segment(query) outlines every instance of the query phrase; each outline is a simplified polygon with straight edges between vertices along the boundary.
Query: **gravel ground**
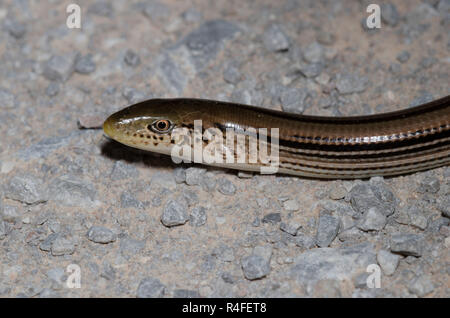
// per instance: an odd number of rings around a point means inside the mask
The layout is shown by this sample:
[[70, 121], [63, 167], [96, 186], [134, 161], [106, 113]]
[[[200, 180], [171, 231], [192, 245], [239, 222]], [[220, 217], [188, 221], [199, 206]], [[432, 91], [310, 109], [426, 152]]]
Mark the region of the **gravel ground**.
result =
[[[417, 0], [382, 2], [382, 29], [368, 30], [362, 24], [369, 1], [124, 1], [80, 1], [82, 29], [68, 29], [66, 23], [68, 1], [1, 0], [0, 11], [0, 297], [450, 297], [450, 167], [395, 178], [348, 181], [321, 181], [282, 176], [263, 176], [198, 166], [177, 166], [168, 158], [135, 151], [108, 140], [100, 130], [82, 129], [95, 127], [109, 114], [129, 104], [152, 97], [198, 97], [240, 102], [300, 113], [320, 115], [358, 115], [392, 111], [449, 95], [450, 7], [449, 0]], [[381, 269], [381, 288], [369, 288], [367, 265]], [[65, 283], [73, 278], [71, 263], [80, 269], [81, 288], [71, 288]]]

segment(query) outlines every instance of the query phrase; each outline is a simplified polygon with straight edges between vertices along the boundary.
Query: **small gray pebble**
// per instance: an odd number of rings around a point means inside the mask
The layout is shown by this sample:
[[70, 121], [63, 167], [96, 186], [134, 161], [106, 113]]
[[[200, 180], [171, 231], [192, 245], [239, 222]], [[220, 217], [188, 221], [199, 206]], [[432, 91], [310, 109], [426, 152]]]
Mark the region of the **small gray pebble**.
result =
[[302, 227], [301, 226], [299, 223], [294, 222], [290, 222], [284, 223], [286, 222], [281, 222], [280, 225], [280, 230], [289, 234], [293, 236], [297, 235], [298, 230]]
[[215, 57], [222, 48], [222, 42], [229, 38], [233, 37], [240, 29], [237, 25], [229, 21], [217, 19], [219, 20], [213, 20], [207, 21], [188, 34], [181, 42], [185, 44], [189, 51], [193, 53], [192, 59], [197, 70], [200, 70], [207, 66], [209, 61]]
[[401, 256], [397, 255], [385, 250], [380, 250], [377, 254], [377, 261], [378, 263], [382, 269], [384, 274], [388, 276], [393, 275], [399, 263], [400, 257]]
[[107, 17], [111, 17], [114, 13], [114, 9], [112, 5], [113, 4], [107, 1], [102, 0], [98, 1], [97, 1], [88, 7], [88, 13], [91, 13], [100, 16]]
[[275, 224], [281, 222], [281, 214], [279, 213], [269, 213], [264, 216], [262, 220], [263, 223], [268, 223]]
[[188, 207], [184, 200], [169, 200], [163, 208], [163, 212], [161, 216], [161, 221], [165, 226], [170, 227], [184, 224], [189, 220], [189, 216], [187, 212]]
[[316, 242], [319, 247], [326, 247], [330, 245], [336, 237], [339, 231], [340, 223], [339, 219], [327, 214], [322, 214], [319, 218], [318, 226], [316, 236]]
[[413, 256], [420, 257], [422, 254], [424, 246], [423, 245], [423, 237], [416, 234], [399, 233], [391, 235], [390, 243], [390, 247], [392, 252], [400, 254], [406, 256]]
[[266, 276], [270, 273], [270, 263], [260, 255], [255, 255], [251, 255], [246, 257], [241, 258], [241, 264], [245, 277], [249, 280], [254, 280], [262, 278]]
[[303, 65], [300, 67], [300, 71], [304, 76], [308, 78], [312, 78], [316, 77], [322, 73], [323, 67], [321, 63], [310, 63], [312, 64]]
[[439, 180], [435, 177], [425, 177], [419, 184], [419, 192], [425, 192], [436, 193], [438, 192], [440, 188], [440, 184]]
[[229, 180], [224, 178], [225, 179], [219, 179], [218, 184], [218, 191], [223, 194], [225, 195], [229, 195], [230, 196], [235, 194], [236, 190], [236, 186]]
[[309, 96], [309, 91], [305, 88], [298, 89], [296, 88], [288, 88], [282, 92], [280, 98], [281, 104], [283, 111], [301, 114], [306, 108], [306, 101]]
[[285, 210], [290, 211], [296, 211], [300, 209], [300, 205], [298, 201], [294, 199], [290, 199], [283, 202], [283, 206]]
[[149, 277], [142, 280], [141, 281], [138, 287], [137, 292], [137, 297], [140, 298], [158, 298], [162, 297], [165, 293], [166, 287], [165, 285], [161, 283], [159, 279]]
[[265, 31], [263, 37], [263, 41], [266, 49], [272, 52], [281, 52], [289, 50], [289, 41], [286, 35], [280, 26], [276, 24], [271, 24]]
[[51, 249], [51, 253], [53, 256], [70, 255], [74, 253], [75, 251], [75, 245], [73, 241], [65, 238], [61, 236], [59, 236], [52, 242]]
[[433, 292], [435, 288], [433, 283], [428, 275], [422, 275], [411, 281], [408, 287], [408, 290], [419, 297], [423, 297]]
[[401, 65], [398, 63], [392, 63], [389, 67], [389, 71], [395, 74], [399, 74], [401, 71]]
[[336, 40], [336, 36], [330, 32], [320, 31], [317, 36], [317, 41], [321, 44], [326, 45], [330, 45], [334, 44]]
[[162, 200], [164, 200], [159, 196], [157, 196], [153, 198], [152, 201], [152, 206], [157, 207], [158, 207], [162, 204]]
[[91, 114], [83, 114], [79, 116], [77, 120], [77, 124], [78, 128], [83, 129], [98, 129], [102, 128], [103, 123], [105, 119], [103, 115], [93, 113]]
[[104, 244], [108, 243], [113, 242], [116, 240], [116, 236], [110, 229], [100, 226], [93, 226], [88, 230], [87, 235], [88, 239], [96, 243], [100, 243]]
[[18, 175], [11, 178], [4, 188], [4, 193], [5, 197], [22, 202], [28, 204], [33, 204], [45, 202], [48, 200], [48, 195], [46, 190], [41, 180], [31, 175]]
[[127, 191], [123, 191], [120, 197], [120, 207], [125, 209], [128, 208], [144, 209], [144, 204], [140, 201], [135, 198], [133, 194]]
[[201, 180], [202, 184], [201, 182], [202, 189], [208, 192], [213, 192], [216, 188], [217, 183], [215, 178], [210, 173], [206, 173]]
[[322, 62], [324, 54], [324, 51], [323, 46], [316, 42], [313, 42], [313, 43], [309, 45], [304, 49], [303, 54], [304, 59], [309, 63], [317, 63]]
[[12, 230], [12, 226], [6, 222], [2, 221], [0, 221], [0, 240], [4, 239], [6, 236], [10, 234]]
[[207, 219], [206, 209], [203, 207], [196, 207], [192, 209], [189, 219], [189, 224], [196, 227], [204, 225], [206, 223]]
[[140, 253], [145, 247], [145, 242], [143, 241], [137, 240], [131, 237], [127, 236], [126, 236], [120, 239], [120, 247], [119, 247], [121, 255], [128, 259], [129, 258], [134, 256]]
[[173, 173], [174, 173], [175, 182], [178, 184], [184, 183], [186, 180], [186, 172], [184, 168], [178, 167], [180, 168], [175, 168]]
[[182, 14], [182, 18], [187, 22], [191, 22], [189, 23], [195, 22], [199, 22], [202, 18], [202, 13], [196, 9], [194, 8], [190, 8], [183, 12]]
[[235, 280], [232, 274], [228, 272], [223, 272], [221, 275], [222, 280], [227, 283], [232, 284], [234, 284]]
[[392, 215], [394, 213], [396, 204], [396, 199], [394, 195], [386, 185], [382, 182], [373, 182], [367, 183], [356, 184], [350, 191], [349, 195], [351, 204], [354, 210], [359, 213], [363, 215], [365, 213], [371, 208], [375, 207], [386, 216]]
[[9, 20], [5, 21], [5, 27], [11, 36], [12, 36], [17, 39], [19, 39], [23, 37], [26, 33], [26, 28], [25, 24], [23, 24], [17, 21], [12, 19], [7, 19]]
[[395, 5], [391, 3], [386, 3], [381, 5], [381, 17], [382, 21], [391, 26], [395, 27], [398, 23], [399, 22], [400, 16]]
[[408, 208], [407, 212], [409, 217], [409, 220], [410, 224], [422, 230], [426, 229], [428, 225], [428, 218], [424, 215], [423, 210], [416, 206], [417, 205], [413, 205]]
[[238, 171], [238, 174], [237, 174], [239, 178], [243, 179], [247, 179], [255, 177], [254, 176], [254, 174], [252, 172]]
[[379, 231], [381, 230], [385, 227], [387, 220], [386, 216], [380, 211], [375, 207], [371, 207], [368, 211], [363, 214], [362, 218], [358, 224], [357, 227], [360, 229], [364, 231]]
[[56, 96], [59, 92], [59, 90], [60, 88], [58, 83], [56, 82], [50, 82], [46, 89], [46, 92], [47, 96], [52, 97]]
[[42, 225], [46, 222], [47, 222], [49, 217], [48, 213], [38, 213], [33, 219], [32, 224], [37, 225]]
[[22, 215], [16, 207], [8, 205], [4, 205], [3, 207], [0, 206], [1, 215], [3, 220], [4, 221], [12, 223], [19, 221]]
[[57, 233], [53, 233], [49, 235], [40, 243], [39, 248], [40, 250], [48, 252], [50, 251], [53, 243], [58, 237], [60, 235]]
[[108, 280], [114, 280], [116, 275], [116, 271], [112, 265], [107, 261], [104, 261], [103, 264], [103, 269], [100, 275], [102, 277]]
[[231, 84], [237, 84], [241, 79], [242, 75], [238, 68], [233, 65], [229, 65], [224, 71], [223, 73], [223, 77], [225, 81]]
[[199, 199], [197, 194], [194, 192], [190, 190], [187, 190], [183, 191], [183, 197], [186, 201], [189, 207], [195, 206], [195, 205], [199, 203]]
[[42, 75], [46, 78], [51, 81], [67, 81], [74, 71], [75, 69], [75, 64], [79, 55], [78, 51], [73, 53], [67, 54], [63, 56], [55, 55], [51, 57], [48, 61], [44, 63]]
[[339, 281], [346, 280], [350, 280], [357, 275], [364, 271], [368, 265], [376, 263], [376, 256], [374, 252], [374, 245], [367, 243], [355, 244], [347, 246], [342, 246], [338, 248], [322, 248], [312, 249], [298, 254], [293, 265], [290, 269], [292, 279], [294, 279], [299, 283], [311, 282], [312, 283], [325, 279], [330, 279]]
[[434, 65], [437, 61], [437, 59], [432, 57], [424, 57], [419, 63], [421, 67], [425, 69], [429, 68]]
[[233, 262], [235, 259], [234, 251], [233, 248], [230, 247], [225, 245], [222, 245], [214, 249], [213, 254], [215, 256], [219, 259], [224, 262]]
[[416, 263], [418, 259], [417, 258], [417, 257], [410, 255], [408, 256], [407, 256], [403, 259], [406, 263], [411, 265], [412, 264]]
[[356, 74], [338, 74], [336, 78], [336, 86], [340, 94], [344, 94], [359, 93], [365, 91], [368, 85], [368, 77], [360, 76]]
[[125, 54], [124, 59], [125, 63], [130, 66], [133, 67], [135, 67], [139, 65], [140, 63], [140, 58], [138, 54], [133, 51], [129, 49], [128, 49]]
[[87, 54], [86, 56], [81, 57], [77, 59], [75, 66], [75, 71], [81, 74], [89, 74], [95, 71], [96, 69], [96, 65], [94, 61], [92, 60], [92, 56], [91, 54]]
[[333, 185], [335, 186], [332, 186], [329, 192], [329, 197], [334, 200], [339, 200], [345, 198], [347, 194], [347, 191], [345, 187], [343, 186], [337, 185]]
[[445, 217], [450, 218], [450, 195], [447, 195], [447, 196], [440, 200], [438, 203], [437, 207], [438, 209]]
[[440, 232], [441, 227], [450, 225], [450, 219], [447, 217], [440, 217], [430, 222], [430, 223], [427, 228], [428, 231], [433, 233], [437, 233]]
[[185, 170], [186, 178], [186, 184], [191, 185], [201, 185], [203, 177], [206, 171], [207, 170], [203, 168], [191, 167]]
[[397, 56], [397, 60], [401, 63], [405, 63], [409, 60], [411, 55], [410, 54], [408, 51], [403, 51], [398, 55]]
[[51, 219], [46, 222], [46, 223], [50, 231], [54, 232], [55, 233], [60, 231], [61, 229], [61, 223], [54, 219]]

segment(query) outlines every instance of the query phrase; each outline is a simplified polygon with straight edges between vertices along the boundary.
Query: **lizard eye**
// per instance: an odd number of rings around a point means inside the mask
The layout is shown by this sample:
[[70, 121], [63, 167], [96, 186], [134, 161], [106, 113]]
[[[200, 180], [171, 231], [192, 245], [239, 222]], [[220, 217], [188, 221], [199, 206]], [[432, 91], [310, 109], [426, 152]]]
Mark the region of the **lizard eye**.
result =
[[171, 122], [168, 120], [157, 120], [147, 127], [149, 129], [159, 133], [166, 133], [170, 131], [173, 126]]

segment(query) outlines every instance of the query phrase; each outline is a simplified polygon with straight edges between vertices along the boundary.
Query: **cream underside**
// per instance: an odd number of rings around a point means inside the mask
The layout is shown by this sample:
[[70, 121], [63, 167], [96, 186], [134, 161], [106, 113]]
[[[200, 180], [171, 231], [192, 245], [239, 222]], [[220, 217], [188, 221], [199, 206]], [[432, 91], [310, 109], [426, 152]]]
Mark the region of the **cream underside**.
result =
[[[260, 164], [240, 163], [212, 163], [198, 162], [201, 164], [218, 167], [245, 171], [256, 172], [264, 174], [285, 174], [305, 177], [327, 179], [344, 179], [367, 178], [374, 176], [391, 175], [399, 175], [438, 167], [450, 163], [450, 157], [445, 157], [436, 160], [431, 164], [428, 162], [419, 163], [411, 167], [407, 168], [400, 166], [395, 168], [387, 167], [384, 169], [370, 170], [372, 169], [356, 170], [327, 170], [304, 167], [298, 165], [287, 163], [283, 163], [284, 167], [277, 167], [274, 173], [262, 173], [261, 167], [264, 167]], [[168, 146], [162, 145], [161, 144], [156, 147], [141, 146], [135, 145], [128, 145], [146, 151], [154, 152], [170, 156], [175, 163], [174, 158], [179, 158], [171, 154], [172, 145]], [[191, 162], [196, 163], [192, 157]], [[293, 168], [284, 168], [287, 166], [291, 166]], [[294, 169], [296, 169], [303, 169], [300, 171]]]

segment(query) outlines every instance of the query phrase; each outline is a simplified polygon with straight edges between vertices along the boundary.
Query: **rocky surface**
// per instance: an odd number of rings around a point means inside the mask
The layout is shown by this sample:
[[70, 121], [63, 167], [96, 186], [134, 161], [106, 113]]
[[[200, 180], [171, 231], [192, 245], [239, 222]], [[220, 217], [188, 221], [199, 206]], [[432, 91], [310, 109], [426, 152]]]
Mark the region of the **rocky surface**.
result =
[[[369, 1], [225, 1], [221, 2], [187, 1], [76, 1], [82, 7], [81, 29], [68, 29], [65, 24], [67, 16], [64, 2], [3, 1], [0, 5], [0, 235], [0, 297], [394, 297], [450, 297], [450, 167], [393, 178], [349, 181], [322, 181], [283, 176], [256, 175], [200, 166], [177, 166], [168, 158], [129, 149], [106, 139], [98, 128], [105, 116], [129, 104], [151, 97], [197, 97], [249, 103], [298, 113], [335, 116], [379, 113], [416, 105], [449, 94], [449, 6], [447, 0], [385, 1], [382, 10], [382, 29], [372, 31], [362, 27]], [[381, 288], [368, 288], [369, 265], [379, 266]], [[68, 288], [71, 264], [80, 268], [81, 288]]]

